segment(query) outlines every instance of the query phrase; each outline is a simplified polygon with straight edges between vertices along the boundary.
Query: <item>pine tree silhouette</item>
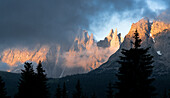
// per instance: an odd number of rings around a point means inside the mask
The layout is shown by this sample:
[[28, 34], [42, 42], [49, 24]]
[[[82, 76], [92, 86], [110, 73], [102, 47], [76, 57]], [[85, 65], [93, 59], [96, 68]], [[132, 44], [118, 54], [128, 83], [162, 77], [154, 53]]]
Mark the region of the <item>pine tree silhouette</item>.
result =
[[8, 96], [7, 95], [5, 87], [5, 81], [4, 83], [2, 79], [0, 75], [0, 98], [11, 98]]
[[170, 88], [168, 91], [168, 98], [170, 98]]
[[167, 90], [165, 89], [164, 91], [163, 98], [168, 98], [167, 94]]
[[152, 64], [153, 62], [152, 58], [154, 57], [147, 53], [149, 49], [150, 48], [143, 49], [145, 48], [140, 48], [141, 40], [140, 38], [139, 40], [139, 32], [138, 34], [136, 30], [135, 35], [134, 37], [135, 41], [133, 44], [134, 44], [134, 48], [132, 48], [129, 50], [122, 49], [122, 51], [121, 53], [125, 56], [120, 56], [120, 60], [117, 62], [122, 66], [120, 66], [118, 74], [116, 75], [119, 81], [117, 82], [116, 82], [115, 86], [119, 91], [116, 95], [117, 98], [151, 98], [155, 94], [154, 92], [155, 88], [150, 84], [155, 80], [151, 76], [153, 68]]
[[59, 84], [58, 84], [56, 92], [56, 96], [55, 94], [56, 98], [61, 98], [61, 89]]
[[35, 85], [35, 74], [33, 68], [32, 63], [25, 62], [24, 68], [26, 69], [24, 70], [20, 70], [22, 71], [21, 73], [21, 77], [19, 81], [18, 92], [15, 97], [16, 98], [35, 98], [36, 93], [35, 95], [35, 93], [36, 91], [34, 83]]
[[92, 98], [97, 98], [95, 93], [94, 91], [91, 97]]
[[80, 85], [80, 80], [78, 80], [75, 88], [76, 88], [76, 90], [74, 94], [73, 93], [73, 98], [81, 98], [82, 96], [82, 89]]
[[106, 94], [107, 92], [107, 98], [113, 98], [113, 87], [110, 81], [109, 84], [108, 83]]
[[80, 97], [83, 98], [87, 98], [89, 97], [85, 94], [84, 94]]
[[47, 84], [47, 80], [48, 80], [46, 76], [45, 71], [42, 67], [42, 64], [40, 60], [36, 69], [37, 70], [36, 77], [36, 96], [39, 98], [47, 98], [49, 97], [48, 93], [49, 95]]
[[63, 85], [62, 94], [62, 98], [68, 98], [67, 93], [66, 85], [64, 81]]

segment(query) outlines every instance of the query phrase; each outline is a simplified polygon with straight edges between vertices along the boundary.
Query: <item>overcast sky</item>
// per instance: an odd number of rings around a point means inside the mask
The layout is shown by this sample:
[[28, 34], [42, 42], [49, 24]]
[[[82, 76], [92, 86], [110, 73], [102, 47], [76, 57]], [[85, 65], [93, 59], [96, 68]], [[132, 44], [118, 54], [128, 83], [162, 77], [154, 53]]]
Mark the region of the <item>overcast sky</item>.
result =
[[66, 45], [71, 44], [74, 38], [80, 30], [78, 29], [85, 29], [89, 31], [89, 33], [94, 33], [96, 39], [98, 40], [102, 39], [109, 33], [110, 29], [118, 28], [118, 31], [122, 33], [123, 36], [128, 33], [128, 29], [129, 30], [132, 23], [137, 21], [143, 17], [148, 17], [151, 19], [153, 19], [162, 12], [169, 9], [170, 0], [0, 0], [0, 44], [9, 46], [20, 45], [30, 45], [40, 43], [42, 44], [55, 43]]

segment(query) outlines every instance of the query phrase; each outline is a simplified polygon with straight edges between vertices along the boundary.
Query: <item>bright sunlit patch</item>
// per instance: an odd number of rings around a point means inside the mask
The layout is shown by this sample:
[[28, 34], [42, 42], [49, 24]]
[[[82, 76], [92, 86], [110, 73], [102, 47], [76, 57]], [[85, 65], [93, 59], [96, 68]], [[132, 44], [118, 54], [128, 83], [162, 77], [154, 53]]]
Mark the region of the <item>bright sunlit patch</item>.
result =
[[11, 70], [7, 70], [7, 72], [11, 72]]

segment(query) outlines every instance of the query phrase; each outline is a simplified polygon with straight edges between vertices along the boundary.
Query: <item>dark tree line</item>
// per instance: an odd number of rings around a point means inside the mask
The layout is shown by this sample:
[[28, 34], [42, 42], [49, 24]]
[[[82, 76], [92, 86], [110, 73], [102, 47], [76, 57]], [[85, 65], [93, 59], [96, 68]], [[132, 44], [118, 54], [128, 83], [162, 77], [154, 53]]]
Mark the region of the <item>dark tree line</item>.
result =
[[2, 79], [0, 75], [0, 98], [11, 98], [8, 96], [7, 95], [5, 87], [5, 83]]
[[40, 61], [36, 69], [37, 73], [34, 72], [33, 68], [32, 63], [30, 63], [26, 62], [24, 66], [25, 69], [24, 70], [20, 70], [22, 71], [21, 73], [21, 77], [19, 81], [18, 89], [18, 93], [16, 94], [15, 98], [47, 98], [49, 97], [48, 94], [47, 80], [46, 75], [44, 72], [46, 71], [44, 70], [43, 70], [42, 66], [41, 61]]
[[63, 89], [61, 89], [59, 83], [56, 90], [56, 95], [55, 93], [56, 98], [68, 98], [66, 86], [65, 81], [63, 84]]
[[113, 86], [111, 82], [109, 82], [109, 85], [108, 83], [106, 94], [107, 98], [113, 98], [114, 94], [113, 96]]

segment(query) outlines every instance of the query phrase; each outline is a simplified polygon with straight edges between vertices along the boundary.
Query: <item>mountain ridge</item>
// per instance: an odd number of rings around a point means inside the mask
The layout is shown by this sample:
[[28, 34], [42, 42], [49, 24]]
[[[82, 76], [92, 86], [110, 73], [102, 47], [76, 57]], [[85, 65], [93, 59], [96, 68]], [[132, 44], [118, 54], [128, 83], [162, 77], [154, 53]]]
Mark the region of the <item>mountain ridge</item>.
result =
[[[61, 46], [56, 44], [48, 45], [38, 45], [32, 48], [33, 49], [25, 48], [8, 48], [1, 52], [1, 62], [0, 66], [5, 66], [5, 68], [0, 70], [14, 72], [20, 72], [20, 69], [24, 68], [23, 67], [24, 62], [25, 62], [29, 61], [34, 63], [35, 67], [39, 61], [40, 60], [41, 60], [48, 75], [48, 77], [59, 77], [80, 73], [85, 73], [97, 68], [104, 62], [108, 59], [108, 57], [118, 49], [121, 43], [121, 34], [117, 35], [117, 29], [115, 33], [114, 34], [113, 29], [111, 34], [108, 38], [109, 38], [109, 42], [104, 44], [107, 44], [110, 46], [106, 47], [99, 47], [97, 44], [100, 42], [96, 42], [93, 36], [93, 32], [89, 36], [88, 31], [84, 30], [80, 30], [80, 35], [76, 36], [71, 48], [67, 51], [63, 51]], [[90, 62], [85, 62], [88, 61]]]

